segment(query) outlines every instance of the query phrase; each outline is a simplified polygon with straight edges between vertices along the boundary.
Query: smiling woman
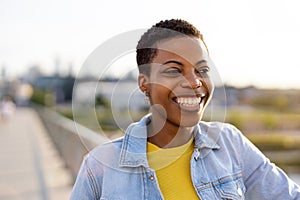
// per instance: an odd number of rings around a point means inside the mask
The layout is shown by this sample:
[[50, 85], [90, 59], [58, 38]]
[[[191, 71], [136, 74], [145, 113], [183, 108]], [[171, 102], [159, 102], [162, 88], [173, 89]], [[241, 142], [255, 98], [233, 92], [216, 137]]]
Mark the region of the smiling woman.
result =
[[194, 26], [186, 21], [178, 19], [172, 19], [159, 22], [146, 31], [141, 37], [137, 46], [137, 61], [139, 69], [138, 85], [140, 89], [150, 99], [151, 113], [143, 117], [139, 122], [133, 123], [126, 129], [124, 137], [98, 147], [91, 151], [85, 158], [83, 162], [71, 195], [71, 199], [124, 199], [137, 200], [146, 199], [150, 200], [165, 199], [200, 199], [204, 200], [221, 199], [300, 199], [300, 188], [284, 172], [269, 161], [250, 141], [246, 139], [238, 129], [231, 125], [220, 122], [206, 122], [202, 121], [203, 112], [211, 100], [214, 88], [210, 75], [211, 68], [207, 49], [201, 34]]
[[140, 73], [139, 80], [139, 85], [142, 91], [146, 93], [149, 97], [151, 105], [160, 105], [152, 107], [152, 120], [149, 126], [149, 131], [151, 136], [148, 141], [157, 140], [156, 144], [161, 147], [168, 145], [168, 147], [176, 146], [184, 144], [190, 139], [192, 134], [178, 133], [194, 126], [200, 121], [205, 107], [208, 103], [211, 97], [213, 90], [213, 85], [207, 73], [209, 70], [206, 60], [206, 55], [203, 51], [200, 44], [201, 40], [195, 37], [194, 38], [177, 36], [171, 39], [160, 41], [158, 45], [157, 55], [152, 60], [150, 67], [150, 76]]

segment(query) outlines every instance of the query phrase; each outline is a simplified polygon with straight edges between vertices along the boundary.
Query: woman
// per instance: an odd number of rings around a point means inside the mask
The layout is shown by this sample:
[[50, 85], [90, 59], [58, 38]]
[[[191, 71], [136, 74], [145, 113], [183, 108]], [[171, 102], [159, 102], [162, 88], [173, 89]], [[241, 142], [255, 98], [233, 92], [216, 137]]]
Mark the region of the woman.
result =
[[199, 31], [191, 24], [183, 20], [172, 19], [159, 22], [143, 34], [137, 45], [137, 63], [139, 67], [138, 85], [149, 99], [152, 113], [142, 118], [140, 122], [131, 124], [126, 131], [124, 137], [115, 141], [98, 147], [93, 150], [85, 157], [72, 192], [71, 199], [147, 199], [151, 200], [164, 199], [256, 199], [300, 199], [300, 188], [288, 178], [284, 172], [275, 166], [234, 127], [228, 124], [217, 122], [205, 122], [201, 121], [204, 110], [211, 98], [214, 88], [209, 76], [210, 67], [208, 63], [207, 48]]

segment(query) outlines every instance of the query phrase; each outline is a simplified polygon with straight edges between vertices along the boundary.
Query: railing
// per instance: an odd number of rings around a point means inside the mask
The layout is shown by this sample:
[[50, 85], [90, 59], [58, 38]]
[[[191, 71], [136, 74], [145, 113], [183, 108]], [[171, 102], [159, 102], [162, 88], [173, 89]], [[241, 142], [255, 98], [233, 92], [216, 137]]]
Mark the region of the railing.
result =
[[75, 123], [75, 122], [49, 109], [45, 108], [37, 108], [38, 113], [42, 120], [50, 136], [59, 152], [66, 163], [67, 167], [71, 172], [74, 180], [75, 180], [84, 156], [90, 150], [95, 147], [108, 141], [106, 137], [100, 135], [87, 128]]

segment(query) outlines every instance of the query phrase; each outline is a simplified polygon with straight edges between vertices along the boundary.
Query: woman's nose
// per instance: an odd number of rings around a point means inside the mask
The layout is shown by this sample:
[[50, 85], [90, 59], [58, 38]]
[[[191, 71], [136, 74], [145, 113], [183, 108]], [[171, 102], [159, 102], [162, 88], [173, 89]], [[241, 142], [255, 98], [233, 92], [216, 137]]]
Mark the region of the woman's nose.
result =
[[183, 77], [185, 78], [185, 79], [182, 84], [182, 87], [189, 87], [193, 89], [194, 89], [198, 88], [202, 86], [202, 81], [200, 79], [200, 77], [199, 77], [194, 74], [191, 75]]

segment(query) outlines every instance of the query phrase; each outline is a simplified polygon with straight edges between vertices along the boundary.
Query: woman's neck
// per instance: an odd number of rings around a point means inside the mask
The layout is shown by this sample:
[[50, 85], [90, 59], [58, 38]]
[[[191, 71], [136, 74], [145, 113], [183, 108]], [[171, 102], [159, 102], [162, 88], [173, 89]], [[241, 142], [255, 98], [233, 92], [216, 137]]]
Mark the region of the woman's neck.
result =
[[180, 146], [187, 143], [191, 138], [192, 136], [194, 127], [180, 127], [175, 125], [170, 122], [162, 120], [153, 120], [153, 117], [147, 127], [148, 137], [148, 141], [156, 145], [161, 148], [170, 148]]

